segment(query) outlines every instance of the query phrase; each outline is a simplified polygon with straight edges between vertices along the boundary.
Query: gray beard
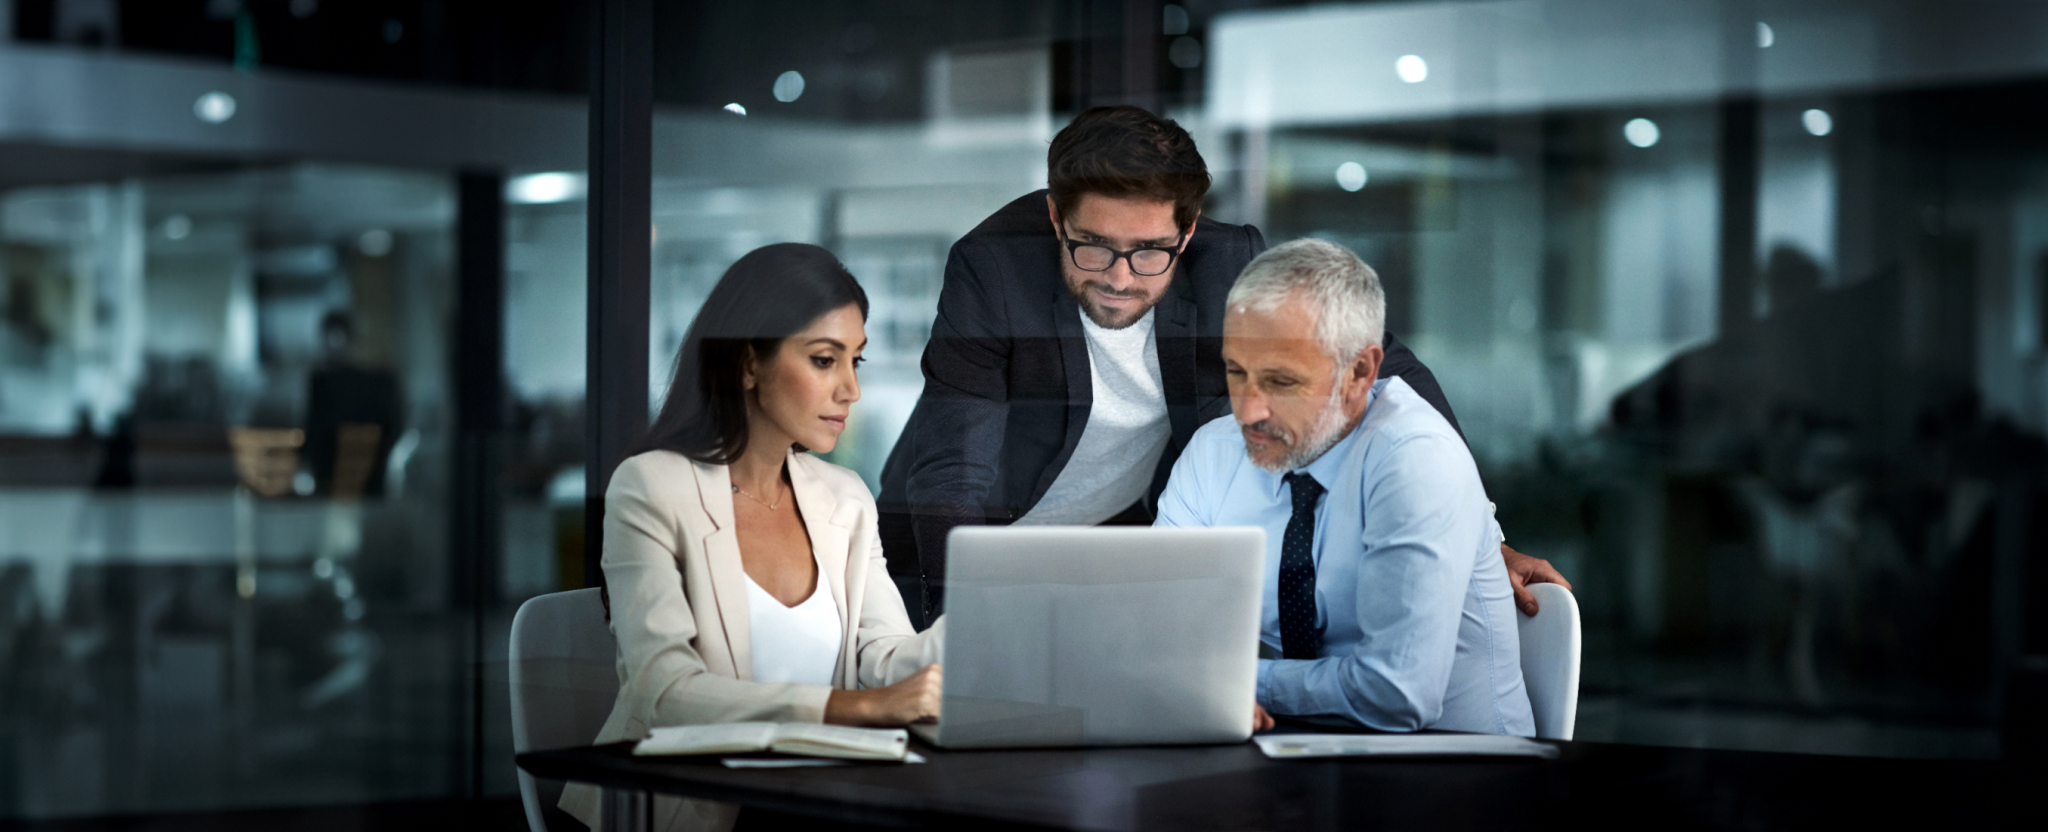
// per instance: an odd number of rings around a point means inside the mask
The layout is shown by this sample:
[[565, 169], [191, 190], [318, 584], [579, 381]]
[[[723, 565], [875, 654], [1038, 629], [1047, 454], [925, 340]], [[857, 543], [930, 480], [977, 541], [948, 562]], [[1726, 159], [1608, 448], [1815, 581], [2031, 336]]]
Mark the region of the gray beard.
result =
[[1252, 460], [1258, 467], [1271, 473], [1286, 474], [1312, 464], [1346, 435], [1351, 426], [1343, 413], [1341, 385], [1333, 383], [1332, 392], [1324, 408], [1298, 444], [1293, 444], [1292, 449], [1279, 460], [1271, 465]]

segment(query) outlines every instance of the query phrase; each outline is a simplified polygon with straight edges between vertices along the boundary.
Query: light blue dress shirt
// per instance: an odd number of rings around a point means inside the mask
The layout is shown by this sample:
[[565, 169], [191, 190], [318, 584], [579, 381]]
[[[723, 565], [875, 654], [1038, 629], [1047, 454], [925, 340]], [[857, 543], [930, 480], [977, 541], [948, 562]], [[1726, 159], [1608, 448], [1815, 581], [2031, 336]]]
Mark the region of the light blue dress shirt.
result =
[[[1336, 719], [1377, 729], [1403, 731], [1427, 728], [1533, 737], [1533, 717], [1520, 671], [1516, 611], [1499, 546], [1501, 539], [1469, 450], [1448, 422], [1398, 376], [1375, 383], [1362, 421], [1352, 432], [1304, 469], [1328, 490], [1317, 506], [1314, 541], [1316, 616], [1324, 638], [1318, 659], [1259, 661], [1257, 698], [1272, 714]], [[1256, 526], [1267, 532], [1261, 639], [1277, 655], [1281, 650], [1277, 587], [1284, 531], [1292, 513], [1290, 491], [1282, 477], [1253, 465], [1234, 417], [1224, 416], [1198, 429], [1174, 467], [1159, 504], [1158, 526]]]

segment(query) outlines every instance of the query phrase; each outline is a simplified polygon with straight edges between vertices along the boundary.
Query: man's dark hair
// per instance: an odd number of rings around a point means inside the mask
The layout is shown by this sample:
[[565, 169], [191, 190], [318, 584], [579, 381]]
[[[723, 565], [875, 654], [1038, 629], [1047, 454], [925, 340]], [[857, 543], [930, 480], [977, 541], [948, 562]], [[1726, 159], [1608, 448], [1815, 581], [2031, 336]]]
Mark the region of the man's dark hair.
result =
[[678, 353], [669, 391], [659, 413], [643, 437], [627, 454], [666, 449], [708, 464], [730, 464], [744, 453], [748, 444], [743, 364], [749, 351], [763, 364], [775, 357], [784, 339], [799, 333], [817, 319], [849, 304], [857, 305], [864, 320], [870, 308], [864, 290], [833, 254], [813, 244], [781, 243], [758, 248], [734, 262], [712, 290], [688, 330]]
[[1212, 180], [1190, 134], [1173, 121], [1134, 106], [1097, 106], [1083, 111], [1053, 138], [1048, 154], [1049, 191], [1062, 218], [1071, 214], [1083, 194], [1173, 202], [1176, 225], [1185, 233], [1195, 220]]

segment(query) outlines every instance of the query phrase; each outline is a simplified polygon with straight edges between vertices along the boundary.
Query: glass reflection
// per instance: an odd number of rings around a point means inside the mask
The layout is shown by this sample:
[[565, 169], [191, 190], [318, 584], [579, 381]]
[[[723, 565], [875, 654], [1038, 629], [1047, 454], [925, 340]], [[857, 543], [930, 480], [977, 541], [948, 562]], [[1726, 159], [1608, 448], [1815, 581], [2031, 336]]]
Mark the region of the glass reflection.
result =
[[[1192, 129], [1218, 180], [1204, 212], [1284, 239], [1323, 236], [1360, 252], [1386, 281], [1390, 327], [1430, 365], [1460, 416], [1512, 545], [1553, 562], [1575, 583], [1588, 628], [1580, 736], [1595, 740], [1909, 756], [1989, 756], [2048, 745], [2023, 706], [2048, 688], [2048, 581], [2040, 516], [2048, 411], [2048, 160], [2030, 120], [2048, 94], [2048, 67], [2016, 33], [2048, 21], [2030, 4], [1769, 2], [1737, 20], [1715, 5], [1586, 0], [1382, 4], [1189, 0], [1166, 5], [765, 3], [660, 5], [649, 388], [658, 403], [684, 327], [732, 260], [771, 241], [815, 242], [837, 253], [872, 296], [863, 402], [831, 459], [876, 480], [924, 383], [919, 367], [951, 244], [998, 207], [1044, 185], [1046, 141], [1088, 104], [1140, 102]], [[446, 170], [146, 159], [83, 176], [50, 161], [71, 135], [15, 114], [0, 118], [0, 816], [52, 816], [441, 797], [512, 789], [500, 695], [473, 724], [472, 626], [496, 646], [513, 602], [581, 582], [586, 210], [574, 158], [506, 172], [504, 550], [488, 574], [498, 594], [481, 621], [458, 608], [449, 550], [454, 200]], [[469, 78], [416, 8], [361, 19], [360, 43], [293, 51], [326, 37], [271, 22], [340, 20], [338, 4], [247, 5], [266, 45], [259, 55], [233, 41], [234, 11], [195, 22], [241, 66], [394, 77]], [[70, 8], [65, 24], [12, 35], [84, 64], [154, 48], [201, 57], [201, 46], [173, 44], [180, 4], [16, 3], [11, 11]], [[206, 148], [251, 125], [262, 98], [213, 81], [165, 96], [175, 139]], [[568, 91], [587, 55], [555, 45], [476, 71], [505, 85]], [[0, 72], [0, 113], [45, 100], [16, 73]], [[575, 30], [576, 6], [517, 25]], [[486, 725], [485, 760], [475, 760], [470, 725]]]
[[[447, 791], [448, 766], [401, 750], [455, 742], [448, 697], [460, 668], [431, 657], [452, 649], [463, 619], [444, 602], [446, 559], [439, 529], [446, 416], [444, 307], [453, 205], [445, 178], [377, 169], [302, 165], [256, 171], [0, 191], [7, 305], [0, 345], [0, 421], [8, 460], [0, 474], [0, 526], [11, 615], [5, 644], [12, 671], [4, 700], [9, 754], [46, 763], [19, 769], [9, 813], [49, 815], [213, 808], [248, 801], [345, 802], [364, 794], [435, 796]], [[339, 764], [383, 772], [365, 780], [330, 777]]]
[[[1675, 5], [1615, 14], [1616, 2], [1558, 0], [1483, 4], [1177, 4], [1166, 7], [1152, 64], [1105, 47], [1094, 29], [1016, 11], [1001, 39], [944, 13], [915, 24], [874, 8], [741, 47], [675, 34], [665, 41], [657, 170], [654, 347], [660, 364], [713, 279], [738, 255], [768, 241], [816, 242], [834, 250], [869, 288], [876, 310], [862, 407], [834, 459], [874, 479], [923, 383], [917, 367], [949, 244], [1007, 200], [1043, 186], [1043, 142], [1085, 104], [1144, 99], [1192, 130], [1219, 178], [1205, 213], [1261, 226], [1269, 240], [1324, 236], [1360, 252], [1388, 285], [1391, 327], [1432, 367], [1460, 416], [1514, 546], [1555, 562], [1577, 585], [1590, 632], [1581, 732], [1587, 739], [1886, 755], [1997, 756], [2002, 702], [2044, 648], [2032, 589], [2041, 429], [2042, 234], [2041, 153], [2007, 114], [2042, 95], [2034, 59], [1985, 43], [1973, 81], [1896, 50], [1933, 26], [1993, 25], [1967, 12], [1909, 3], [1771, 3], [1768, 23]], [[767, 101], [762, 89], [793, 65], [814, 81], [798, 102]], [[786, 3], [726, 18], [733, 32], [761, 31]], [[728, 101], [755, 108], [745, 121], [715, 111]], [[872, 87], [821, 79], [890, 76]]]

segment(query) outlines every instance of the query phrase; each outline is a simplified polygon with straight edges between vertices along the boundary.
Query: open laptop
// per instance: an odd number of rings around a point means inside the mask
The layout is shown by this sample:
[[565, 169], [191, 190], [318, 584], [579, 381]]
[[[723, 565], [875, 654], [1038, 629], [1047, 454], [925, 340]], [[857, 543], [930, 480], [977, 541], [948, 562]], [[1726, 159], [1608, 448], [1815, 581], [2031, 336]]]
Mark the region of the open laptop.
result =
[[913, 727], [919, 736], [943, 748], [977, 748], [1222, 743], [1249, 738], [1255, 692], [1264, 532], [1256, 528], [960, 527], [950, 532], [946, 584], [947, 630], [941, 656], [945, 673], [941, 721]]

